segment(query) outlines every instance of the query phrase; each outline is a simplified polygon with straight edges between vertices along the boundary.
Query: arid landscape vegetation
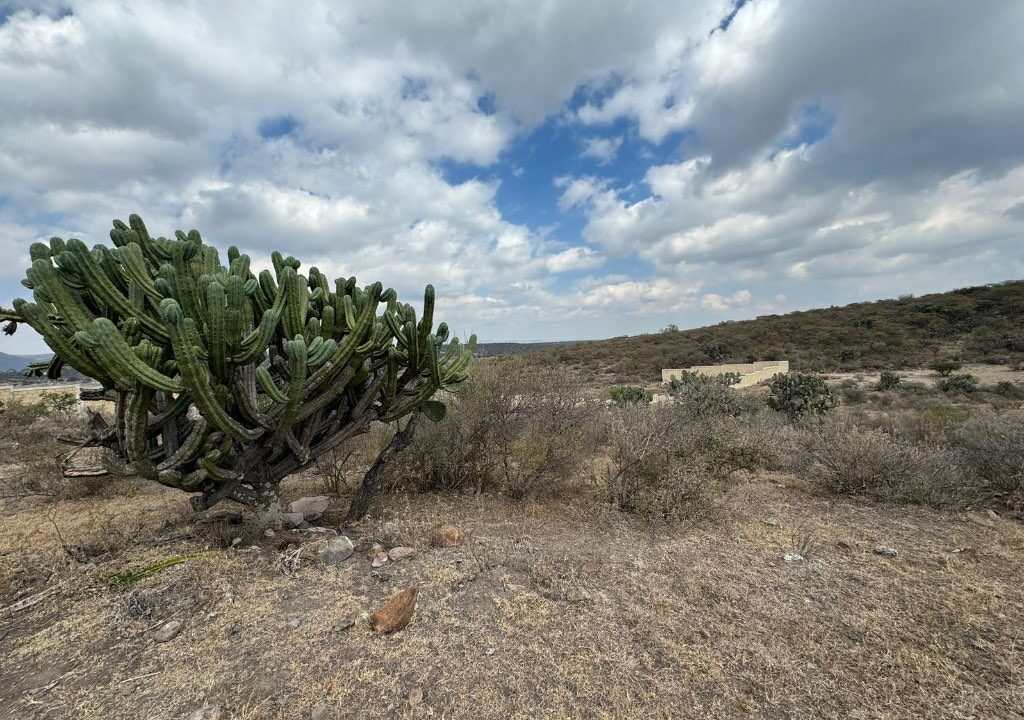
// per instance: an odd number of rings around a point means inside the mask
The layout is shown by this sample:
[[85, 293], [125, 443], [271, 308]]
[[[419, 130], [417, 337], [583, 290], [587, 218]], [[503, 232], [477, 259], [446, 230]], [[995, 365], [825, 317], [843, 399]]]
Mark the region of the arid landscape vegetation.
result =
[[339, 0], [2, 0], [0, 17], [0, 720], [1024, 720], [1024, 14], [1024, 1], [530, 0], [422, 3]]
[[[0, 711], [11, 717], [191, 718], [510, 717], [1013, 718], [1024, 708], [1024, 523], [1024, 374], [1012, 365], [961, 364], [954, 358], [972, 335], [942, 332], [944, 354], [911, 369], [829, 373], [824, 384], [775, 384], [738, 391], [711, 377], [685, 379], [666, 402], [594, 383], [593, 376], [552, 361], [549, 353], [477, 360], [444, 421], [420, 426], [411, 445], [389, 464], [380, 496], [364, 520], [345, 522], [350, 496], [396, 426], [383, 424], [332, 451], [284, 485], [284, 502], [315, 497], [299, 527], [267, 530], [251, 512], [223, 504], [197, 514], [182, 493], [141, 480], [59, 476], [52, 437], [82, 431], [83, 420], [69, 407], [13, 405], [3, 408], [3, 515], [0, 524]], [[374, 614], [391, 596], [417, 587], [411, 623], [392, 633], [378, 632]]]

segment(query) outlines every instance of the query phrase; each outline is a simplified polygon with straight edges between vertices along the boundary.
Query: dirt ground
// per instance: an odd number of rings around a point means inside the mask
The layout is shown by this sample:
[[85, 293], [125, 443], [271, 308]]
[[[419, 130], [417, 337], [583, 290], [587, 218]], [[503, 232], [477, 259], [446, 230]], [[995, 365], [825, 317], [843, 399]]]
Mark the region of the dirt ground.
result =
[[[952, 515], [911, 507], [827, 498], [795, 479], [780, 476], [744, 480], [731, 487], [713, 519], [702, 527], [654, 533], [586, 498], [517, 505], [496, 497], [387, 497], [376, 515], [346, 532], [358, 545], [355, 555], [338, 568], [322, 566], [312, 545], [295, 559], [285, 546], [316, 534], [295, 531], [268, 538], [252, 525], [195, 524], [182, 494], [139, 483], [131, 493], [47, 505], [24, 501], [6, 510], [0, 528], [0, 689], [0, 718], [169, 718], [244, 718], [355, 718], [1024, 718], [1024, 525], [982, 512]], [[380, 637], [361, 619], [393, 594], [412, 585], [420, 588], [414, 619], [403, 631]], [[417, 555], [372, 569], [365, 549], [389, 519], [401, 527], [398, 542], [418, 548]], [[110, 575], [209, 548], [214, 549], [124, 588], [110, 586]], [[467, 535], [458, 547], [432, 548], [429, 537], [444, 522], [456, 523]], [[159, 644], [154, 637], [168, 618], [184, 622], [179, 636]], [[340, 500], [323, 524], [339, 519], [345, 503]], [[782, 556], [795, 548], [807, 559], [789, 563]], [[897, 549], [896, 558], [874, 553], [879, 544]], [[37, 601], [25, 609], [8, 609], [19, 600]], [[350, 629], [337, 628], [344, 617], [358, 621]]]
[[[957, 370], [957, 374], [966, 373], [974, 375], [984, 385], [989, 385], [1004, 381], [1019, 383], [1024, 381], [1024, 372], [1005, 365], [965, 364], [961, 369]], [[900, 370], [896, 372], [906, 381], [920, 383], [927, 386], [933, 386], [941, 378], [934, 371], [924, 368]], [[879, 381], [879, 373], [825, 373], [824, 377], [831, 381], [838, 381], [848, 379], [858, 380], [862, 386], [874, 386]]]

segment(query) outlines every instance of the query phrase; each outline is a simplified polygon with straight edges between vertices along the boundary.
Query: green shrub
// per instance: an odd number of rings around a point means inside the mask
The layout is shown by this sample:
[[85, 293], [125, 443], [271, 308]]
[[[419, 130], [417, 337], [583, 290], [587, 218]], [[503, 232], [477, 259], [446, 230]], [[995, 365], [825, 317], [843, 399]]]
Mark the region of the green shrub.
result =
[[1024, 393], [1019, 385], [1010, 381], [998, 381], [991, 389], [992, 392], [1001, 396], [1012, 399], [1017, 399], [1024, 397]]
[[825, 414], [838, 408], [839, 402], [823, 378], [815, 375], [797, 372], [792, 372], [787, 374], [778, 374], [772, 377], [769, 382], [770, 393], [767, 400], [768, 406], [774, 410], [785, 413], [791, 417], [801, 417], [808, 414]]
[[962, 367], [962, 363], [957, 360], [950, 358], [940, 358], [931, 362], [928, 367], [943, 377], [948, 376]]
[[61, 392], [59, 393], [47, 393], [39, 400], [49, 414], [64, 418], [70, 418], [78, 407], [78, 398], [71, 392]]
[[899, 386], [902, 380], [901, 376], [894, 372], [886, 370], [881, 372], [877, 388], [882, 391], [894, 389]]
[[613, 388], [609, 391], [611, 400], [618, 404], [646, 404], [651, 402], [653, 397], [651, 392], [639, 386], [623, 386]]
[[940, 390], [946, 393], [963, 393], [970, 394], [977, 390], [979, 382], [978, 378], [971, 374], [967, 373], [955, 374], [944, 377], [936, 383], [936, 387]]

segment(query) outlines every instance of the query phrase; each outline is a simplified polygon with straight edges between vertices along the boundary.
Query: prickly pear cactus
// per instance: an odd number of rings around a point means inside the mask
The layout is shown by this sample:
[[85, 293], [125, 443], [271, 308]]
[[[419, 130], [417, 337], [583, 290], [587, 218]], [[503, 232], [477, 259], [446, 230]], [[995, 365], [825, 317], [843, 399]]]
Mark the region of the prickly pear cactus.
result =
[[273, 271], [252, 272], [249, 257], [229, 247], [226, 266], [195, 229], [171, 239], [151, 237], [140, 217], [132, 214], [128, 224], [116, 220], [110, 234], [114, 247], [87, 248], [81, 240], [55, 238], [31, 247], [32, 265], [23, 284], [33, 291], [34, 303], [16, 299], [13, 311], [0, 311], [10, 334], [23, 321], [38, 331], [55, 354], [46, 373], [57, 378], [64, 363], [100, 382], [116, 403], [116, 423], [97, 440], [106, 447], [105, 466], [114, 473], [139, 475], [195, 494], [192, 505], [203, 509], [226, 497], [266, 511], [277, 507], [279, 481], [377, 421], [394, 421], [420, 409], [434, 420], [444, 416], [444, 404], [430, 399], [439, 389], [453, 389], [466, 379], [476, 337], [462, 348], [443, 323], [433, 328], [434, 289], [427, 285], [422, 316], [378, 282], [359, 288], [355, 277], [330, 281], [315, 267], [300, 275], [300, 261], [272, 253]]
[[815, 375], [797, 372], [775, 374], [768, 382], [770, 392], [766, 403], [774, 410], [786, 413], [795, 418], [810, 414], [824, 414], [835, 410], [839, 405], [839, 401], [823, 378]]

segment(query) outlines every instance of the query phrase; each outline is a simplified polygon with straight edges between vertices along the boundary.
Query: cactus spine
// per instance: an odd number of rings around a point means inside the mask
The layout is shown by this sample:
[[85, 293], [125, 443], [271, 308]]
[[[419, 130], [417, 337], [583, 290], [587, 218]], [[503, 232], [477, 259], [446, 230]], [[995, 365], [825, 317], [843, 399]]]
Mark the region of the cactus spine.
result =
[[443, 404], [430, 399], [439, 389], [453, 390], [466, 379], [476, 337], [463, 348], [443, 324], [433, 329], [435, 290], [427, 285], [421, 317], [378, 282], [360, 288], [354, 277], [331, 282], [315, 267], [304, 277], [299, 260], [272, 253], [273, 272], [252, 273], [250, 258], [231, 247], [226, 268], [196, 230], [169, 238], [151, 236], [141, 218], [132, 214], [127, 224], [116, 220], [110, 235], [114, 248], [57, 238], [31, 246], [32, 265], [22, 283], [33, 292], [33, 302], [17, 299], [13, 310], [0, 310], [11, 333], [21, 321], [36, 329], [55, 353], [47, 374], [56, 378], [65, 363], [100, 382], [116, 399], [116, 423], [98, 439], [106, 449], [105, 463], [112, 472], [136, 474], [193, 493], [193, 505], [201, 509], [227, 497], [264, 510], [275, 506], [280, 481], [349, 437], [366, 431], [373, 420], [393, 421], [422, 408], [431, 418], [443, 417]]

